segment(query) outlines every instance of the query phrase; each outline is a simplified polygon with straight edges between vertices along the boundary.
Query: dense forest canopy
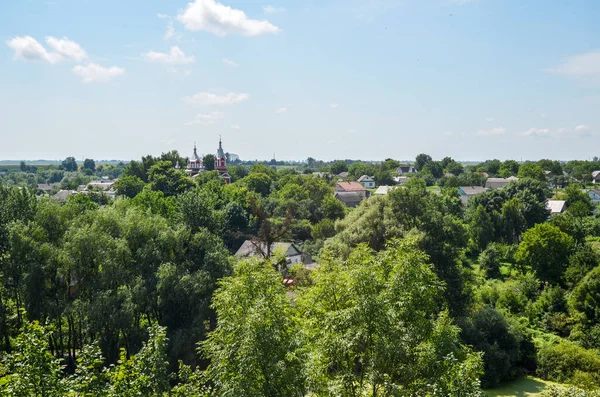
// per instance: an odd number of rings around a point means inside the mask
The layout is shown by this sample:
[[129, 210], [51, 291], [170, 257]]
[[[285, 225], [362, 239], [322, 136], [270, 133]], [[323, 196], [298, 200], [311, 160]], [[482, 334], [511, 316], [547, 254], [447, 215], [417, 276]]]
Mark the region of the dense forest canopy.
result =
[[[525, 162], [491, 160], [468, 166], [448, 157], [438, 161], [423, 153], [411, 164], [417, 169], [406, 176], [399, 161], [389, 159], [379, 162], [309, 160], [295, 164], [245, 163], [238, 159], [228, 169], [232, 184], [225, 184], [218, 170], [208, 170], [192, 178], [175, 165], [187, 163], [176, 151], [125, 163], [105, 164], [88, 158], [79, 165], [73, 157], [51, 166], [21, 164], [0, 172], [0, 391], [7, 396], [378, 396], [482, 396], [482, 390], [528, 374], [574, 386], [546, 391], [548, 396], [593, 396], [600, 387], [600, 212], [585, 188], [600, 163], [580, 161], [561, 162], [549, 160]], [[378, 186], [392, 186], [382, 195], [365, 189], [365, 198], [353, 209], [335, 196], [337, 181], [354, 181], [370, 175]], [[292, 264], [275, 244], [289, 242], [302, 253], [302, 262]], [[246, 240], [258, 253], [247, 259], [234, 255]], [[564, 200], [566, 210], [550, 215], [547, 199]], [[502, 187], [483, 189], [488, 178], [509, 178]], [[458, 187], [482, 187], [465, 203]], [[60, 191], [72, 192], [63, 200], [54, 195]], [[110, 181], [110, 192], [101, 182]]]

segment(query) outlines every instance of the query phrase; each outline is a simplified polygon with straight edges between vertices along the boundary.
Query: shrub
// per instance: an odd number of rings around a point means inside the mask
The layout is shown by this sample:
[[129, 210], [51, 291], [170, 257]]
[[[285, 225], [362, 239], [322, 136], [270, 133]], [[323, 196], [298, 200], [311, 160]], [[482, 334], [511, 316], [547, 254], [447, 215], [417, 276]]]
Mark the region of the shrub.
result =
[[[559, 382], [571, 382], [577, 370], [578, 371], [594, 374], [600, 373], [600, 357], [593, 351], [585, 349], [571, 342], [563, 341], [557, 344], [549, 344], [542, 345], [538, 351], [537, 360], [538, 364], [537, 373], [542, 378]], [[583, 376], [579, 373], [579, 377]]]
[[491, 387], [501, 382], [513, 379], [522, 374], [528, 369], [535, 365], [533, 345], [529, 336], [524, 334], [519, 328], [509, 325], [501, 313], [488, 306], [477, 311], [470, 319], [464, 319], [462, 326], [463, 331], [461, 335], [465, 343], [472, 345], [475, 350], [484, 353], [484, 374], [481, 379], [483, 387]]

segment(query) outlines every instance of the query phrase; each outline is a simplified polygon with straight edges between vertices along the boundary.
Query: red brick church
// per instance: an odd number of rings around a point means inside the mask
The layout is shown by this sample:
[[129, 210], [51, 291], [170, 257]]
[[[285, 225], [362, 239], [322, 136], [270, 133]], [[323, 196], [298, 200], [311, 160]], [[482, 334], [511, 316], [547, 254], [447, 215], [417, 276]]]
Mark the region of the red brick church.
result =
[[[214, 163], [214, 170], [218, 171], [221, 176], [224, 180], [226, 184], [229, 184], [231, 180], [231, 176], [228, 174], [226, 162], [227, 162], [225, 153], [222, 147], [222, 142], [220, 138], [219, 145], [215, 158]], [[198, 155], [196, 146], [194, 143], [194, 148], [192, 156], [188, 160], [186, 169], [186, 173], [191, 177], [195, 177], [200, 174], [206, 171], [206, 169], [202, 161], [202, 158]], [[179, 164], [175, 167], [178, 168]]]

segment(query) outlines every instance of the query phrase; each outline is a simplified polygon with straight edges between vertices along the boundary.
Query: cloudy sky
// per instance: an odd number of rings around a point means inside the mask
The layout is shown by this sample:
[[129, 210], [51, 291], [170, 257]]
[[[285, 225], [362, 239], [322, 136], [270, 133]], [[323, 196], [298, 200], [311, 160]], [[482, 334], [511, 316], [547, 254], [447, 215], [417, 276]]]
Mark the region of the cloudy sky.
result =
[[317, 158], [410, 159], [422, 151], [439, 158], [448, 155], [460, 160], [498, 159], [587, 158], [600, 154], [600, 2], [593, 0], [562, 1], [552, 0], [197, 0], [191, 2], [175, 0], [23, 0], [0, 2], [0, 159], [60, 159], [69, 156], [103, 159], [130, 159], [175, 149], [187, 156], [196, 140], [200, 153], [214, 152], [221, 134], [225, 149], [247, 159], [293, 159]]

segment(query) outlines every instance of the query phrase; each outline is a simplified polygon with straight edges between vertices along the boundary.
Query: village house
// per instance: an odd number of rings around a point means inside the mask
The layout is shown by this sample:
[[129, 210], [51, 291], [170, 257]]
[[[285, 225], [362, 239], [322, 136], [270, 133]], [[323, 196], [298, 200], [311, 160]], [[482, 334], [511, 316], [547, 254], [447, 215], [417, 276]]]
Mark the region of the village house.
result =
[[52, 199], [61, 202], [65, 202], [70, 196], [78, 193], [77, 191], [69, 190], [59, 190], [57, 193], [52, 196]]
[[334, 198], [335, 198], [347, 207], [349, 208], [353, 208], [359, 205], [361, 201], [366, 197], [357, 192], [340, 192], [336, 191], [334, 194]]
[[403, 185], [409, 181], [410, 179], [409, 177], [403, 176], [395, 176], [397, 177], [393, 177], [394, 182], [398, 185]]
[[596, 182], [600, 182], [600, 170], [596, 171], [593, 171], [592, 174], [592, 181], [595, 185]]
[[591, 200], [594, 205], [598, 205], [600, 202], [600, 189], [592, 189], [587, 192]]
[[383, 186], [379, 186], [374, 193], [374, 195], [387, 195], [389, 191], [393, 190], [393, 189], [397, 188], [397, 186], [393, 186], [381, 185]]
[[91, 190], [104, 190], [104, 191], [112, 189], [113, 185], [114, 185], [115, 181], [92, 181], [85, 185], [79, 185], [77, 189], [78, 191]]
[[[294, 264], [303, 263], [303, 258], [301, 250], [293, 243], [289, 242], [275, 242], [271, 244], [270, 251], [270, 255], [279, 254], [284, 255], [286, 260], [286, 267], [289, 267]], [[234, 255], [239, 258], [255, 257], [263, 259], [267, 258], [268, 254], [265, 243], [251, 240], [246, 240]]]
[[566, 210], [566, 201], [562, 200], [547, 200], [546, 203], [546, 207], [549, 211], [551, 216], [552, 215], [561, 214]]
[[479, 186], [462, 186], [458, 187], [458, 194], [459, 192], [461, 202], [466, 206], [472, 197], [485, 192], [489, 189], [488, 188]]
[[518, 178], [512, 176], [508, 178], [488, 178], [486, 181], [485, 187], [491, 189], [500, 189], [507, 185], [508, 184], [513, 181], [518, 181]]
[[347, 181], [338, 181], [335, 186], [335, 192], [352, 192], [357, 193], [363, 197], [361, 198], [365, 198], [369, 197], [369, 191], [361, 184], [357, 182]]
[[416, 168], [414, 166], [406, 165], [407, 166], [402, 166], [398, 167], [396, 171], [398, 175], [403, 175], [416, 174], [417, 172]]
[[356, 181], [359, 183], [365, 188], [375, 188], [375, 181], [373, 178], [373, 177], [367, 175], [363, 175]]

